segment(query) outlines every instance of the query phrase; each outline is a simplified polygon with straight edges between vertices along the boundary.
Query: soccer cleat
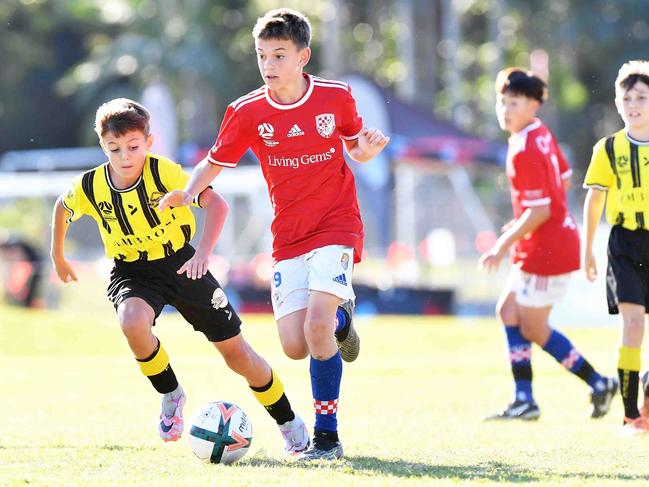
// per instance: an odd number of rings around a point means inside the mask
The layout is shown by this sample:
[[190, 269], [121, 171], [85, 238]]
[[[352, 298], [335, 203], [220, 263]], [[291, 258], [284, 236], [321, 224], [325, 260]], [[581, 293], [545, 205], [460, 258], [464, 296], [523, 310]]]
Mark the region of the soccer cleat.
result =
[[296, 414], [294, 419], [283, 424], [279, 425], [279, 427], [285, 442], [285, 452], [290, 455], [297, 455], [305, 451], [310, 445], [310, 437], [305, 424], [301, 418]]
[[354, 302], [351, 300], [346, 300], [340, 306], [349, 318], [347, 326], [339, 332], [335, 334], [337, 345], [343, 360], [347, 362], [352, 362], [356, 360], [360, 351], [360, 339], [353, 325], [353, 320]]
[[649, 431], [649, 420], [641, 416], [633, 419], [625, 417], [623, 425], [619, 432], [619, 435], [625, 437], [634, 436], [643, 434], [647, 434]]
[[[160, 436], [165, 442], [176, 441], [181, 437], [184, 427], [184, 423], [182, 411], [186, 400], [184, 393], [176, 399], [169, 398], [170, 394], [165, 394], [162, 399], [163, 405], [163, 411], [160, 415], [160, 420], [158, 426]], [[173, 402], [175, 406], [174, 413], [171, 417], [167, 416], [164, 411], [169, 405], [168, 402]]]
[[610, 409], [613, 398], [617, 392], [619, 384], [617, 379], [612, 377], [604, 377], [605, 389], [600, 392], [591, 392], [591, 402], [593, 406], [591, 414], [591, 418], [600, 418], [606, 415]]
[[338, 441], [335, 442], [316, 436], [313, 440], [312, 446], [297, 457], [297, 461], [304, 462], [308, 462], [321, 460], [332, 461], [342, 458], [343, 454], [342, 444]]
[[522, 420], [527, 421], [538, 420], [540, 416], [540, 410], [536, 403], [529, 401], [525, 401], [515, 400], [514, 402], [508, 405], [508, 407], [501, 412], [485, 418], [485, 421], [500, 420]]

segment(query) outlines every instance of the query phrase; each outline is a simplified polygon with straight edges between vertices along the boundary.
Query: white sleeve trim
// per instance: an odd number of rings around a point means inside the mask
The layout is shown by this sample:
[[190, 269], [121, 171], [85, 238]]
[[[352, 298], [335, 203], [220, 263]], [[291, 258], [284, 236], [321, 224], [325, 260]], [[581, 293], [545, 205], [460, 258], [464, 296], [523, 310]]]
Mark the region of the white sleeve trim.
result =
[[608, 187], [596, 184], [590, 184], [584, 183], [583, 186], [583, 188], [588, 189], [592, 188], [604, 191], [608, 191], [609, 189]]
[[561, 178], [564, 179], [566, 179], [572, 176], [573, 172], [572, 169], [568, 169], [568, 170], [561, 174]]
[[212, 190], [214, 188], [210, 185], [205, 188], [205, 189], [195, 196], [193, 200], [194, 204], [200, 208], [203, 208], [201, 204], [200, 203], [200, 196], [208, 189]]
[[340, 137], [345, 140], [353, 140], [359, 138], [360, 134], [362, 130], [362, 128], [360, 129], [356, 135], [350, 136], [343, 136], [341, 135]]
[[74, 211], [68, 207], [65, 203], [64, 198], [61, 198], [61, 202], [63, 206], [69, 213], [69, 217], [67, 218], [66, 219], [66, 223], [71, 223], [74, 215]]
[[547, 198], [543, 198], [535, 200], [523, 200], [522, 199], [521, 204], [526, 207], [534, 207], [543, 206], [551, 203], [551, 198], [549, 197], [545, 197]]
[[208, 162], [209, 162], [215, 165], [232, 168], [236, 167], [237, 163], [217, 161], [209, 156], [207, 158]]

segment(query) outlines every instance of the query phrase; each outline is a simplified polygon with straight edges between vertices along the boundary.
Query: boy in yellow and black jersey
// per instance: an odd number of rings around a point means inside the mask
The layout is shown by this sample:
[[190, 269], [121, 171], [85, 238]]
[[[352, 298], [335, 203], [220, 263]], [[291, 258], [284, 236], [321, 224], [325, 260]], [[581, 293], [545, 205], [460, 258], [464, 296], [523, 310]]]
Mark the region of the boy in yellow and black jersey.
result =
[[216, 279], [208, 271], [209, 257], [221, 231], [228, 208], [226, 202], [208, 186], [193, 202], [205, 209], [207, 216], [202, 236], [196, 250], [189, 243], [196, 227], [190, 208], [182, 207], [158, 211], [158, 202], [167, 192], [183, 188], [189, 179], [178, 164], [149, 152], [152, 140], [149, 130], [149, 113], [143, 106], [131, 100], [120, 98], [106, 103], [97, 110], [95, 128], [102, 148], [108, 157], [108, 162], [78, 177], [67, 192], [58, 199], [54, 208], [51, 256], [57, 274], [63, 282], [77, 281], [76, 273], [64, 256], [64, 239], [70, 223], [85, 214], [96, 220], [108, 256], [114, 259], [107, 296], [114, 305], [121, 328], [142, 372], [162, 396], [162, 410], [157, 430], [164, 441], [176, 441], [182, 435], [185, 394], [174, 373], [166, 351], [151, 330], [166, 303], [174, 306], [195, 329], [203, 333], [222, 355], [230, 368], [245, 378], [257, 399], [276, 421], [284, 438], [286, 452], [294, 454], [307, 448], [310, 441], [306, 426], [292, 410], [280, 380], [264, 359], [256, 353], [244, 339], [240, 329], [241, 322]]
[[607, 297], [609, 314], [622, 314], [622, 341], [618, 356], [618, 372], [625, 413], [623, 433], [649, 432], [649, 390], [645, 389], [645, 406], [638, 410], [639, 375], [641, 364], [641, 349], [647, 312], [649, 308], [649, 61], [631, 61], [621, 66], [615, 84], [615, 101], [618, 112], [624, 122], [624, 128], [596, 143], [583, 185], [588, 189], [584, 207], [584, 226], [583, 267], [589, 280], [594, 281], [597, 277], [596, 261], [593, 252], [593, 240], [604, 206], [607, 220], [612, 226], [608, 244], [608, 266], [606, 275]]
[[132, 186], [121, 189], [113, 185], [108, 162], [85, 173], [77, 178], [61, 201], [70, 214], [68, 221], [75, 221], [83, 215], [90, 215], [97, 223], [108, 257], [126, 262], [139, 261], [152, 261], [170, 256], [188, 244], [194, 234], [196, 223], [189, 207], [172, 208], [169, 212], [156, 212], [158, 200], [168, 192], [167, 188], [185, 184], [188, 178], [181, 166], [165, 158], [146, 152], [144, 165], [141, 174]]

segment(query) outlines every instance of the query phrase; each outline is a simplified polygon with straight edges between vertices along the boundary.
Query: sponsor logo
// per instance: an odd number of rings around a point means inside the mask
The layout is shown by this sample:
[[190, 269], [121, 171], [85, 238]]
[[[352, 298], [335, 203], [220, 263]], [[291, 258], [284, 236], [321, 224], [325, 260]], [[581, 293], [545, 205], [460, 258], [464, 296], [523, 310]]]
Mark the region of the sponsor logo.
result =
[[335, 128], [335, 119], [334, 114], [327, 113], [315, 116], [316, 130], [322, 137], [326, 138], [330, 137], [333, 133]]
[[138, 208], [130, 204], [127, 204], [127, 206], [129, 210], [131, 216], [135, 214], [137, 212]]
[[287, 134], [287, 137], [293, 137], [302, 136], [305, 134], [304, 133], [297, 124], [294, 124]]
[[332, 279], [333, 281], [342, 285], [347, 286], [347, 282], [345, 274], [344, 273], [337, 276]]
[[267, 155], [267, 162], [269, 167], [289, 167], [296, 169], [303, 165], [315, 164], [317, 163], [326, 162], [332, 159], [336, 151], [336, 149], [332, 147], [327, 151], [321, 153], [311, 154], [304, 154], [298, 157], [279, 157], [272, 155]]
[[343, 253], [341, 257], [341, 261], [340, 262], [343, 269], [346, 270], [348, 269], [350, 257], [349, 256], [347, 253]]
[[272, 139], [275, 133], [274, 127], [269, 123], [262, 123], [258, 125], [258, 133], [268, 147], [276, 146], [279, 142]]
[[168, 425], [165, 425], [163, 421], [160, 422], [160, 426], [161, 430], [165, 433], [168, 433], [172, 428], [174, 426], [174, 422], [171, 422], [171, 424], [167, 426]]

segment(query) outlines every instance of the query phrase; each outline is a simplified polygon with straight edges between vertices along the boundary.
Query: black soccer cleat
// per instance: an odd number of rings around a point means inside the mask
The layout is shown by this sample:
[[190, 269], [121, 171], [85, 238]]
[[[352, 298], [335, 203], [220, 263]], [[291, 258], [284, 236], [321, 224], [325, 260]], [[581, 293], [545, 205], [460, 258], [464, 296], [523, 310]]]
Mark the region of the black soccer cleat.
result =
[[340, 441], [331, 441], [321, 437], [315, 436], [311, 445], [306, 451], [297, 456], [296, 460], [300, 462], [308, 462], [321, 460], [330, 461], [336, 460], [343, 457], [343, 449]]
[[538, 420], [540, 416], [540, 410], [536, 403], [529, 401], [524, 401], [516, 400], [510, 404], [501, 412], [485, 418], [485, 421], [503, 420], [518, 420], [529, 421]]
[[600, 418], [606, 415], [610, 409], [613, 397], [614, 397], [618, 390], [619, 385], [617, 379], [613, 377], [604, 377], [605, 389], [600, 392], [591, 392], [591, 402], [593, 406], [591, 414], [591, 418]]

